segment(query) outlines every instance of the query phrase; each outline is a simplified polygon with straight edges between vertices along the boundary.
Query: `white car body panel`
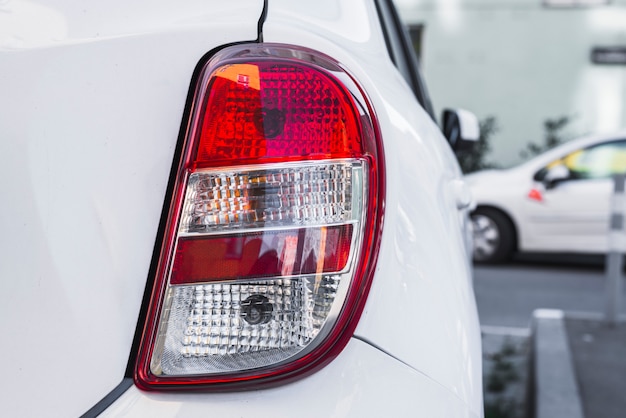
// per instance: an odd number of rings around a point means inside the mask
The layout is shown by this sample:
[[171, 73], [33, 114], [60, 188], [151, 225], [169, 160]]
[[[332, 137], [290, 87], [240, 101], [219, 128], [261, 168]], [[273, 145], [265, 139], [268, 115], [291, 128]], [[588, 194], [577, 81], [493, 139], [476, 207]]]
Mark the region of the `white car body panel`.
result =
[[[120, 383], [128, 361], [147, 276], [189, 85], [195, 66], [206, 52], [227, 42], [255, 40], [263, 5], [262, 0], [239, 0], [207, 7], [205, 1], [176, 2], [62, 2], [54, 7], [36, 2], [4, 2], [0, 14], [0, 67], [4, 76], [0, 78], [0, 129], [3, 138], [0, 142], [0, 187], [3, 203], [0, 207], [2, 261], [0, 265], [1, 289], [6, 298], [1, 308], [2, 356], [6, 361], [0, 399], [6, 417], [80, 416]], [[33, 15], [56, 18], [35, 24], [30, 20]], [[7, 20], [18, 29], [9, 34]]]
[[457, 397], [437, 383], [362, 341], [352, 339], [342, 353], [325, 368], [310, 376], [287, 385], [267, 389], [243, 392], [210, 394], [151, 393], [143, 392], [133, 387], [121, 396], [101, 417], [147, 417], [156, 418], [210, 416], [215, 417], [267, 417], [278, 418], [361, 417], [392, 417], [425, 416], [432, 418], [475, 418], [479, 415], [470, 414], [465, 404]]
[[529, 232], [527, 236], [525, 248], [547, 248], [557, 251], [598, 252], [605, 252], [607, 248], [607, 238], [609, 229], [610, 201], [612, 190], [612, 181], [608, 179], [596, 179], [576, 182], [565, 182], [553, 190], [545, 191], [542, 203], [532, 201], [528, 199], [524, 204]]
[[[31, 26], [17, 38], [0, 38], [0, 66], [16, 78], [1, 78], [3, 95], [16, 101], [0, 100], [0, 129], [7, 140], [0, 142], [2, 191], [12, 204], [0, 206], [4, 237], [1, 241], [3, 289], [9, 300], [3, 306], [0, 328], [12, 344], [5, 344], [1, 354], [12, 359], [2, 401], [9, 416], [76, 416], [86, 411], [122, 381], [131, 347], [192, 72], [203, 55], [224, 43], [255, 40], [263, 1], [239, 0], [226, 3], [191, 1], [185, 4], [159, 2], [66, 5], [52, 12], [64, 15], [65, 33], [58, 28], [42, 35]], [[386, 203], [382, 242], [374, 282], [354, 337], [339, 357], [317, 373], [287, 385], [251, 392], [207, 394], [147, 393], [131, 387], [101, 416], [192, 416], [210, 413], [219, 416], [261, 416], [270, 409], [273, 416], [323, 416], [344, 417], [421, 415], [431, 417], [482, 417], [480, 332], [471, 282], [471, 271], [464, 235], [467, 206], [457, 209], [465, 191], [453, 153], [430, 117], [416, 102], [412, 92], [390, 60], [372, 1], [352, 0], [304, 2], [269, 0], [268, 15], [263, 27], [263, 41], [294, 44], [321, 51], [335, 59], [358, 81], [371, 101], [383, 136], [386, 165]], [[95, 14], [84, 22], [82, 8]], [[31, 2], [18, 5], [35, 7]]]
[[[353, 30], [346, 29], [353, 16], [375, 16], [374, 10], [361, 10], [374, 4], [348, 0], [340, 1], [294, 2], [287, 0], [272, 0], [263, 32], [265, 42], [289, 42], [328, 52], [351, 72], [369, 94], [384, 137], [386, 168], [386, 203], [383, 236], [376, 274], [367, 304], [355, 334], [372, 343], [437, 381], [463, 400], [477, 415], [482, 407], [482, 392], [481, 379], [480, 344], [473, 337], [479, 334], [469, 263], [452, 263], [448, 261], [467, 259], [456, 209], [455, 182], [461, 175], [449, 146], [432, 120], [416, 103], [409, 88], [389, 59], [381, 59], [387, 55], [383, 36], [374, 20], [369, 28], [362, 22]], [[303, 29], [309, 26], [320, 28], [318, 33]], [[282, 13], [273, 13], [273, 6]], [[308, 22], [299, 20], [306, 15]]]
[[[594, 135], [571, 141], [544, 153], [519, 166], [506, 170], [488, 170], [468, 175], [466, 179], [471, 188], [477, 206], [488, 206], [500, 209], [510, 217], [516, 228], [518, 239], [517, 246], [519, 251], [543, 252], [605, 253], [608, 248], [608, 239], [611, 195], [613, 191], [613, 183], [611, 179], [594, 179], [560, 183], [557, 187], [547, 190], [544, 185], [533, 180], [534, 174], [548, 164], [578, 149], [587, 147], [606, 141], [626, 138], [626, 131], [613, 134]], [[541, 202], [528, 198], [528, 193], [534, 188], [541, 192], [543, 198]]]

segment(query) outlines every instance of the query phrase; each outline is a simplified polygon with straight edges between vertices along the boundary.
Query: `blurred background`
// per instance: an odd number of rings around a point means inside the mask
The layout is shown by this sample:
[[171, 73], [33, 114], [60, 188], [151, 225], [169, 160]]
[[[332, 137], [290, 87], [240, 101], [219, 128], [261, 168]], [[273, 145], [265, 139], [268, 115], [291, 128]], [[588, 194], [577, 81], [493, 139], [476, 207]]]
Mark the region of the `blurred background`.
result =
[[495, 132], [489, 139], [490, 151], [484, 157], [484, 163], [501, 167], [509, 167], [533, 155], [533, 144], [541, 148], [550, 133], [560, 141], [590, 133], [612, 132], [625, 127], [626, 120], [626, 0], [395, 0], [402, 19], [407, 25], [438, 115], [445, 104], [473, 110], [482, 122], [488, 121]]
[[[437, 115], [446, 107], [464, 108], [476, 113], [482, 127], [481, 138], [470, 154], [457, 154], [465, 174], [486, 169], [503, 169], [466, 177], [478, 206], [472, 214], [475, 254], [474, 285], [483, 336], [483, 372], [486, 418], [546, 417], [539, 412], [542, 398], [548, 396], [555, 407], [559, 399], [568, 413], [548, 417], [626, 417], [626, 297], [623, 261], [624, 245], [613, 245], [620, 240], [626, 242], [625, 228], [614, 229], [613, 215], [619, 212], [624, 220], [624, 202], [615, 205], [614, 176], [626, 170], [626, 0], [393, 0], [408, 30]], [[561, 366], [545, 372], [536, 367], [543, 343], [559, 348], [550, 363]], [[570, 383], [570, 397], [563, 396], [563, 387], [552, 387], [541, 381], [542, 373], [552, 373], [558, 383]], [[590, 134], [607, 134], [597, 139], [568, 142]], [[556, 326], [542, 338], [539, 329]], [[546, 152], [565, 142], [569, 145]], [[485, 250], [477, 257], [477, 247]], [[574, 405], [580, 414], [571, 412]]]

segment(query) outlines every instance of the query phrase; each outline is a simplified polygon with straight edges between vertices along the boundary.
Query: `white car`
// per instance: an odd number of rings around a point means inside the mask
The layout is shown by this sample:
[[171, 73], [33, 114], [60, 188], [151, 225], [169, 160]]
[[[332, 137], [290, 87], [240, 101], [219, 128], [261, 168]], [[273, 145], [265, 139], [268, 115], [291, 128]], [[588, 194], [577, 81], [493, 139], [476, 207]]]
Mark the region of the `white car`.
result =
[[195, 417], [482, 417], [480, 333], [471, 281], [470, 251], [466, 245], [470, 199], [450, 146], [476, 139], [475, 120], [463, 112], [447, 112], [448, 142], [436, 124], [414, 59], [390, 0], [234, 0], [37, 2], [13, 0], [0, 5], [0, 112], [1, 262], [3, 375], [0, 402], [5, 417]]
[[589, 136], [567, 142], [536, 157], [519, 166], [505, 170], [488, 170], [467, 175], [466, 180], [471, 189], [477, 206], [471, 215], [474, 232], [474, 260], [481, 262], [501, 262], [507, 260], [515, 251], [528, 252], [575, 253], [604, 253], [608, 250], [609, 222], [611, 211], [611, 198], [614, 188], [613, 175], [626, 172], [626, 131], [612, 134]]

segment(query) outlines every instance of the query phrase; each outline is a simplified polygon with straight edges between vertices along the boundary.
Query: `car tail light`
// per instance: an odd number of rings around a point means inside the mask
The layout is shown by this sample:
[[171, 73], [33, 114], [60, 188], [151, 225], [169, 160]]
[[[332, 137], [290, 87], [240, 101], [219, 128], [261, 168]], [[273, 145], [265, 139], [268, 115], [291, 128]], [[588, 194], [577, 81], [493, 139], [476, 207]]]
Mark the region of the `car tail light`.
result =
[[334, 60], [314, 51], [282, 45], [258, 44], [229, 47], [214, 55], [202, 69], [196, 90], [176, 178], [135, 371], [135, 382], [141, 389], [233, 389], [278, 382], [312, 372], [335, 358], [351, 337], [365, 303], [376, 261], [383, 209], [383, 154], [369, 103], [351, 77]]
[[536, 188], [532, 188], [528, 193], [527, 197], [532, 200], [539, 202], [543, 202], [543, 195], [540, 189]]

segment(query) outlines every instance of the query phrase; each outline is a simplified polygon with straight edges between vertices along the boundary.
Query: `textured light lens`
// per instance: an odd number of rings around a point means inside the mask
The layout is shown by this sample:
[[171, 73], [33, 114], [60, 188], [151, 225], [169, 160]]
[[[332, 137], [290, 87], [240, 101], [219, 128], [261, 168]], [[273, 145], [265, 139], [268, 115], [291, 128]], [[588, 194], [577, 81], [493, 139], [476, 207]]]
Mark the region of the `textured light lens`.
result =
[[179, 233], [220, 231], [230, 229], [303, 225], [331, 224], [355, 220], [360, 208], [360, 202], [353, 202], [352, 189], [362, 186], [363, 168], [361, 162], [320, 162], [313, 164], [298, 164], [275, 169], [269, 168], [244, 170], [239, 168], [228, 171], [199, 171], [190, 175], [180, 226]]
[[206, 113], [201, 126], [199, 142], [195, 163], [201, 166], [214, 165], [221, 160], [284, 158], [292, 156], [353, 157], [362, 149], [360, 126], [354, 99], [330, 73], [322, 72], [307, 65], [273, 61], [225, 65], [215, 71], [209, 87], [211, 92], [206, 99]]
[[375, 269], [384, 203], [384, 166], [381, 143], [371, 107], [363, 91], [339, 63], [316, 51], [288, 45], [258, 43], [229, 46], [215, 53], [200, 71], [178, 159], [158, 255], [134, 377], [138, 387], [148, 390], [237, 389], [259, 384], [275, 384], [318, 370], [338, 355], [350, 339], [364, 306]]
[[[253, 369], [278, 364], [308, 349], [317, 336], [332, 326], [342, 307], [352, 276], [352, 255], [362, 215], [365, 162], [356, 160], [333, 162], [320, 161], [296, 164], [267, 164], [263, 168], [239, 166], [236, 170], [205, 170], [191, 174], [184, 202], [176, 249], [157, 344], [162, 350], [156, 350], [151, 362], [151, 370], [154, 375], [173, 376], [219, 373]], [[245, 215], [233, 216], [237, 209], [245, 208]]]
[[[152, 368], [155, 374], [180, 375], [203, 373], [215, 373], [262, 367], [283, 361], [303, 350], [320, 332], [326, 323], [335, 320], [330, 314], [337, 293], [343, 293], [345, 286], [340, 287], [341, 275], [313, 275], [296, 278], [238, 283], [226, 283], [172, 287], [167, 302], [171, 303], [168, 320], [162, 336], [164, 349], [160, 361], [153, 362]], [[252, 303], [256, 303], [255, 319], [249, 320]]]

